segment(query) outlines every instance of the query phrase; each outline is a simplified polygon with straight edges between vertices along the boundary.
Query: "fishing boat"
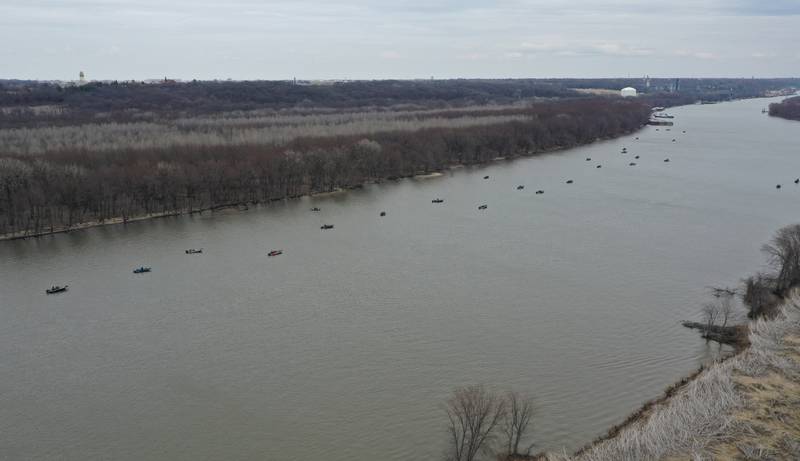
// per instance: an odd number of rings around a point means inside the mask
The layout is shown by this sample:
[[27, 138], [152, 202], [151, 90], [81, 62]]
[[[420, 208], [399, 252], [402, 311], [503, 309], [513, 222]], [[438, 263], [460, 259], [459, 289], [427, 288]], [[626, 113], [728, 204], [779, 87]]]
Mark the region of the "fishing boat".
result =
[[185, 253], [188, 254], [199, 254], [203, 252], [203, 249], [201, 248], [199, 249], [189, 249], [185, 250]]
[[324, 230], [333, 229], [334, 227], [334, 225], [330, 224], [325, 224], [321, 226], [321, 229]]
[[443, 199], [437, 198], [432, 200], [432, 203], [443, 203], [444, 201]]
[[523, 185], [518, 185], [517, 188], [517, 190], [523, 190], [525, 186]]
[[487, 175], [482, 178], [484, 179], [488, 179], [491, 177]]
[[479, 210], [484, 210], [488, 208], [488, 205], [484, 204], [478, 207]]
[[320, 208], [316, 207], [312, 207], [310, 211], [314, 212], [318, 212], [321, 211]]
[[627, 149], [626, 148], [622, 148], [621, 153], [623, 154], [627, 153]]
[[570, 179], [571, 180], [567, 180], [566, 183], [567, 184], [573, 184], [574, 181]]
[[133, 273], [135, 274], [148, 273], [152, 271], [151, 267], [147, 267], [143, 266], [133, 270]]
[[380, 212], [380, 215], [381, 217], [385, 217], [386, 216], [386, 212], [385, 211], [381, 211], [383, 212]]
[[544, 191], [542, 190], [538, 190], [535, 192], [537, 195], [544, 194]]
[[281, 250], [273, 250], [269, 252], [268, 255], [269, 256], [271, 257], [280, 255], [284, 252]]
[[46, 294], [54, 294], [64, 292], [68, 290], [68, 285], [62, 286], [55, 285], [50, 288], [46, 290]]

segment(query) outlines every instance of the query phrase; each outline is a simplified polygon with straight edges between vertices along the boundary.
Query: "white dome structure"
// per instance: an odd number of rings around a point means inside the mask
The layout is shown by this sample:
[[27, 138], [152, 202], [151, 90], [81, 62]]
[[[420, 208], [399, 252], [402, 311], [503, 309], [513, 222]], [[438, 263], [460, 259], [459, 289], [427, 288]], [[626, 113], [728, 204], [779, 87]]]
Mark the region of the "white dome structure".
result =
[[631, 87], [625, 87], [627, 88], [623, 88], [620, 92], [621, 97], [636, 97], [637, 95], [637, 91], [635, 88]]

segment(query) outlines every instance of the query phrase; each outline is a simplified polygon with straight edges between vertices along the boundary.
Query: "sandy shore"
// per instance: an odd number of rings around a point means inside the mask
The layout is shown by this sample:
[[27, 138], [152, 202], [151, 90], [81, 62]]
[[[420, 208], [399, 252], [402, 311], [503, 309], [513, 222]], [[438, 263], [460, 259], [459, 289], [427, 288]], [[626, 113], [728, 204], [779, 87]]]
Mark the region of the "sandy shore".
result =
[[337, 188], [331, 191], [321, 192], [319, 192], [310, 194], [311, 197], [322, 197], [338, 195], [347, 192], [347, 189]]
[[428, 179], [435, 178], [443, 176], [443, 174], [439, 172], [435, 172], [433, 173], [425, 174], [421, 174], [413, 176], [414, 179]]
[[[86, 229], [95, 227], [128, 223], [156, 218], [171, 216], [177, 216], [183, 214], [190, 214], [187, 212], [167, 212], [163, 213], [154, 213], [132, 217], [126, 219], [121, 217], [112, 218], [102, 221], [89, 221], [77, 224], [67, 227], [56, 227], [52, 230], [36, 233], [28, 232], [24, 232], [5, 234], [0, 235], [0, 241], [5, 240], [10, 240], [37, 237]], [[201, 212], [199, 209], [193, 212]]]

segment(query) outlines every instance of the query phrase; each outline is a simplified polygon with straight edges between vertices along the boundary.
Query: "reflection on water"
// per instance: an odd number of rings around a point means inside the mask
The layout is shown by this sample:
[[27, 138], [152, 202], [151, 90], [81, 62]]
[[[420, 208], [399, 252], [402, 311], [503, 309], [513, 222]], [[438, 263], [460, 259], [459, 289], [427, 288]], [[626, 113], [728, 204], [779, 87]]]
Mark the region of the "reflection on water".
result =
[[[453, 387], [478, 382], [533, 394], [540, 409], [534, 432], [541, 448], [577, 447], [593, 438], [702, 362], [727, 352], [679, 325], [679, 320], [695, 319], [711, 285], [730, 285], [761, 266], [759, 247], [779, 227], [794, 220], [800, 188], [790, 183], [800, 172], [796, 148], [800, 125], [761, 115], [765, 100], [675, 108], [675, 127], [669, 132], [648, 127], [634, 136], [534, 158], [450, 171], [440, 178], [381, 183], [352, 192], [279, 203], [237, 211], [160, 219], [0, 244], [0, 433], [0, 459], [267, 459], [390, 460], [429, 459], [440, 455], [445, 439], [441, 404]], [[51, 284], [70, 284], [70, 292], [54, 296], [43, 295]], [[151, 265], [154, 272], [133, 277], [132, 268]], [[203, 247], [203, 255], [185, 255], [184, 249]], [[270, 259], [268, 250], [282, 248], [285, 254]], [[334, 223], [334, 230], [320, 231], [322, 223]]]

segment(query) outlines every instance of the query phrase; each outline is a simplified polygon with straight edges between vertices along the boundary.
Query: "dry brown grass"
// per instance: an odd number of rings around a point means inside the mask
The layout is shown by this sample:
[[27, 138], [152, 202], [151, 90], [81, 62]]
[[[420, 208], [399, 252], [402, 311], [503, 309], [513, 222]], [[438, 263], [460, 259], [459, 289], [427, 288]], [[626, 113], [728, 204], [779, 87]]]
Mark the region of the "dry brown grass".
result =
[[414, 131], [433, 128], [462, 128], [500, 124], [530, 119], [529, 115], [518, 113], [521, 108], [517, 106], [490, 105], [478, 108], [470, 107], [469, 111], [450, 109], [419, 111], [378, 111], [302, 114], [278, 114], [259, 111], [221, 114], [174, 120], [154, 120], [126, 123], [96, 123], [79, 125], [0, 129], [0, 152], [15, 155], [35, 155], [76, 149], [91, 152], [167, 148], [177, 146], [285, 145], [295, 139], [343, 136], [368, 135], [381, 132]]
[[552, 454], [547, 456], [551, 461], [672, 460], [800, 460], [800, 303], [800, 297], [794, 295], [774, 319], [750, 322], [750, 347], [728, 360], [713, 365], [690, 379], [670, 388], [666, 397], [649, 403], [618, 428], [612, 429], [609, 436], [571, 456], [564, 454]]
[[[737, 429], [736, 437], [731, 442], [719, 444], [709, 448], [709, 452], [718, 459], [757, 459], [796, 460], [800, 459], [800, 382], [795, 375], [790, 377], [779, 371], [770, 371], [765, 375], [756, 377], [737, 374], [734, 378], [738, 388], [744, 397], [745, 403], [741, 409], [733, 414]], [[800, 337], [793, 335], [785, 339], [789, 347], [785, 355], [800, 364]]]
[[585, 94], [599, 95], [604, 96], [616, 96], [621, 93], [617, 90], [606, 89], [600, 88], [577, 88], [579, 89], [574, 89], [574, 91]]

